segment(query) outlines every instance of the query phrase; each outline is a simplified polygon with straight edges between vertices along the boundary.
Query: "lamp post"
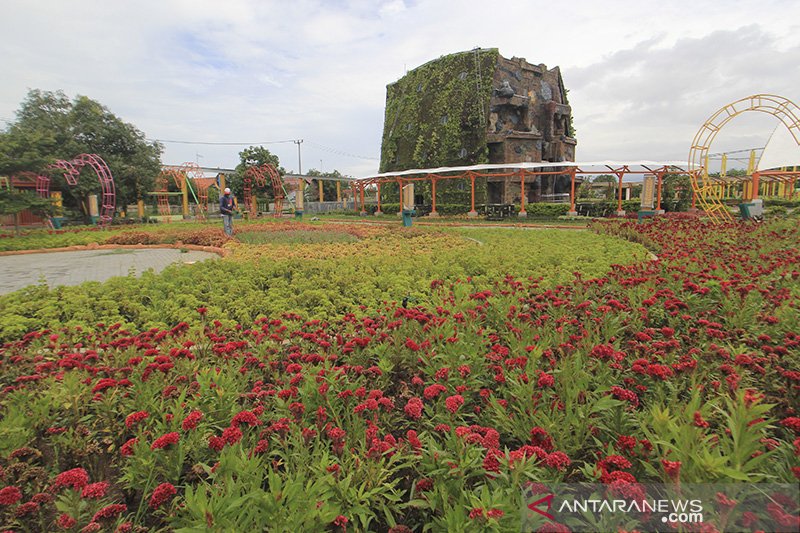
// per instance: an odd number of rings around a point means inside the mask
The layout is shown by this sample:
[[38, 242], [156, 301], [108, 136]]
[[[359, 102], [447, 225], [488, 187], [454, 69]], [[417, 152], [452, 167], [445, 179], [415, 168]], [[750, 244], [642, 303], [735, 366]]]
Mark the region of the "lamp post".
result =
[[298, 153], [298, 173], [301, 177], [299, 178], [298, 191], [296, 200], [295, 217], [301, 219], [303, 215], [304, 199], [304, 188], [305, 182], [302, 176], [301, 148], [300, 146], [304, 140], [298, 139], [293, 141], [297, 145]]

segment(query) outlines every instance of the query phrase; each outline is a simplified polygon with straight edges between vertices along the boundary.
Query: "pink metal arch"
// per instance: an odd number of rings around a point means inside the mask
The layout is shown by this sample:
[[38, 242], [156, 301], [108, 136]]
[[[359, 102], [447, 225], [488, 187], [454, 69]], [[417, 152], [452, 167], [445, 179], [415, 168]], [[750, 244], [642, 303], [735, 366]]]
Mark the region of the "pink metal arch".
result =
[[[92, 168], [97, 176], [101, 186], [101, 198], [100, 221], [101, 225], [110, 223], [114, 215], [116, 203], [116, 194], [113, 176], [108, 166], [102, 158], [96, 154], [80, 154], [71, 160], [59, 160], [47, 167], [61, 172], [69, 185], [76, 186], [81, 170], [87, 165]], [[37, 191], [45, 191], [49, 196], [49, 177], [46, 184], [41, 186], [37, 180]]]
[[259, 166], [252, 166], [248, 167], [244, 174], [243, 181], [244, 205], [248, 207], [254, 214], [257, 210], [256, 201], [252, 193], [253, 181], [258, 187], [265, 188], [267, 185], [267, 178], [268, 176], [272, 186], [275, 203], [274, 217], [280, 217], [282, 213], [283, 203], [285, 196], [283, 185], [280, 175], [273, 165], [268, 164], [264, 164]]

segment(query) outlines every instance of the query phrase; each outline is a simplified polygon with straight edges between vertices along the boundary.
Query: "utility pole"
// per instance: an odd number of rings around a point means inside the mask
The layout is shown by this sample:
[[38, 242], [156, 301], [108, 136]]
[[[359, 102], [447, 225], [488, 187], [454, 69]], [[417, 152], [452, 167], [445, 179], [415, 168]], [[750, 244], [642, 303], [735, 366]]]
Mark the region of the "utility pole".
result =
[[298, 174], [302, 175], [301, 153], [300, 145], [303, 143], [303, 139], [299, 139], [293, 141], [296, 145], [297, 143], [298, 151]]
[[298, 189], [295, 206], [295, 218], [302, 219], [304, 207], [304, 188], [305, 182], [302, 176], [301, 150], [300, 146], [304, 140], [298, 139], [293, 141], [297, 145], [298, 151], [298, 173], [301, 177], [299, 178]]

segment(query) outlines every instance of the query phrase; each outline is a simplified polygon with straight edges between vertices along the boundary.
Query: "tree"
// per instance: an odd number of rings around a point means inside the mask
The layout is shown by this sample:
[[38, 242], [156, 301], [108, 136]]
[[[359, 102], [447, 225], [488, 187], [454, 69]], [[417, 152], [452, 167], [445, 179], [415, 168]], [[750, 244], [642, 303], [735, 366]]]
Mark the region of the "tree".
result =
[[[336, 200], [336, 181], [328, 180], [323, 180], [323, 197], [328, 201]], [[322, 172], [315, 169], [311, 169], [305, 173], [310, 177], [325, 177], [330, 178], [343, 179], [344, 177], [338, 170], [334, 170], [331, 172]], [[317, 183], [312, 187], [307, 187], [305, 196], [308, 201], [319, 201], [319, 189]]]
[[11, 175], [23, 170], [46, 173], [53, 176], [52, 188], [64, 191], [65, 204], [69, 207], [81, 207], [86, 215], [83, 199], [86, 195], [99, 193], [100, 187], [97, 178], [89, 168], [84, 169], [76, 187], [68, 187], [60, 174], [46, 171], [48, 165], [59, 159], [70, 160], [80, 153], [96, 153], [105, 160], [114, 177], [118, 205], [133, 203], [147, 192], [152, 191], [155, 179], [161, 168], [160, 157], [163, 147], [158, 143], [148, 142], [144, 134], [133, 125], [123, 121], [99, 103], [85, 96], [78, 96], [71, 102], [62, 91], [54, 92], [31, 90], [16, 114], [16, 120], [0, 136], [0, 174]]
[[19, 213], [25, 210], [30, 210], [33, 214], [45, 217], [52, 216], [54, 211], [54, 207], [51, 200], [47, 198], [42, 198], [29, 191], [21, 191], [13, 189], [0, 188], [0, 216], [4, 216], [13, 215], [14, 219], [15, 233], [19, 233]]
[[[261, 146], [251, 146], [239, 152], [240, 162], [236, 167], [235, 173], [228, 178], [227, 186], [232, 189], [233, 194], [241, 198], [243, 194], [243, 179], [246, 169], [251, 166], [260, 166], [264, 164], [269, 164], [276, 168], [281, 176], [286, 173], [285, 169], [281, 167], [278, 156], [271, 153], [268, 149]], [[272, 186], [269, 182], [266, 187], [266, 198], [273, 198]]]
[[599, 175], [594, 178], [593, 183], [607, 183], [607, 185], [604, 189], [603, 193], [604, 199], [609, 201], [614, 199], [616, 196], [616, 190], [618, 186], [618, 179], [611, 175], [604, 175]]

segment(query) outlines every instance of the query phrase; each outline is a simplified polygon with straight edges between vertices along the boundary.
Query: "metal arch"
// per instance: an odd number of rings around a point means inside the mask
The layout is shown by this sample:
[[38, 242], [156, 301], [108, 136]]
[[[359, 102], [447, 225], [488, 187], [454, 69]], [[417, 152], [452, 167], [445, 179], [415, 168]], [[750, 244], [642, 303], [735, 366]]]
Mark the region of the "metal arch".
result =
[[695, 136], [689, 152], [688, 165], [693, 191], [704, 209], [711, 219], [716, 222], [732, 221], [734, 219], [721, 200], [722, 190], [714, 185], [708, 175], [707, 163], [710, 146], [718, 133], [733, 118], [747, 111], [756, 111], [773, 115], [785, 125], [796, 142], [800, 145], [800, 108], [791, 101], [781, 96], [769, 94], [758, 94], [743, 98], [724, 106], [707, 119]]
[[282, 214], [283, 202], [286, 196], [280, 175], [275, 167], [269, 164], [263, 164], [259, 166], [249, 166], [246, 170], [243, 177], [243, 199], [244, 205], [251, 209], [254, 215], [257, 210], [253, 188], [254, 183], [261, 188], [266, 188], [268, 178], [272, 187], [275, 204], [274, 216], [279, 218]]
[[[110, 223], [114, 215], [116, 204], [116, 192], [113, 176], [106, 162], [97, 154], [84, 154], [77, 155], [73, 160], [59, 160], [47, 167], [60, 171], [69, 185], [76, 186], [81, 170], [87, 165], [93, 169], [101, 186], [101, 206], [99, 219], [101, 226]], [[37, 180], [37, 191], [42, 195], [45, 191], [49, 196], [49, 178], [40, 186]]]

